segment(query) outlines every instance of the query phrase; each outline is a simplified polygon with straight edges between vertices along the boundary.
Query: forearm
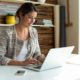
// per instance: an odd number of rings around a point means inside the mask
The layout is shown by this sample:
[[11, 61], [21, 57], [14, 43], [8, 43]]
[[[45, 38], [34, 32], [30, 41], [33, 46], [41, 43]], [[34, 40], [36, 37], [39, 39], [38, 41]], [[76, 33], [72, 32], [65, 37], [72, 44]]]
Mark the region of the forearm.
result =
[[23, 66], [23, 61], [20, 61], [12, 60], [8, 62], [7, 65], [12, 65], [19, 66]]

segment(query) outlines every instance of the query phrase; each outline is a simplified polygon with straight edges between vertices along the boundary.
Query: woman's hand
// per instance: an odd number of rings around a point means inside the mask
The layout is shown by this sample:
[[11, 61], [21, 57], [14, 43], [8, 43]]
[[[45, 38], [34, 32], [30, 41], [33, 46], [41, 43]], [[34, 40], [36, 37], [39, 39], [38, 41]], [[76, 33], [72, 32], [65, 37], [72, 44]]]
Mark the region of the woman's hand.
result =
[[35, 64], [40, 64], [40, 62], [36, 59], [32, 58], [28, 58], [30, 59], [25, 59], [27, 60], [23, 61], [23, 65]]
[[6, 64], [9, 65], [14, 65], [21, 66], [25, 66], [31, 64], [40, 64], [40, 60], [39, 62], [38, 60], [33, 58], [29, 58], [29, 59], [24, 60], [26, 61], [21, 61], [11, 60]]

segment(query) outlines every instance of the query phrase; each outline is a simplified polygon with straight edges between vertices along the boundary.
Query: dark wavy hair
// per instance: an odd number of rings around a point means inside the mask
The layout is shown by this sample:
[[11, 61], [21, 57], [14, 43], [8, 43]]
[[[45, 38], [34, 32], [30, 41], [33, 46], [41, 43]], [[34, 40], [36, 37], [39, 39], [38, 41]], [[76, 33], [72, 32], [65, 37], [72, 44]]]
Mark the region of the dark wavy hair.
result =
[[16, 16], [20, 18], [19, 14], [20, 15], [21, 12], [22, 16], [23, 16], [29, 13], [30, 12], [34, 11], [37, 12], [37, 10], [35, 6], [36, 5], [34, 5], [31, 3], [26, 3], [22, 4], [16, 12]]

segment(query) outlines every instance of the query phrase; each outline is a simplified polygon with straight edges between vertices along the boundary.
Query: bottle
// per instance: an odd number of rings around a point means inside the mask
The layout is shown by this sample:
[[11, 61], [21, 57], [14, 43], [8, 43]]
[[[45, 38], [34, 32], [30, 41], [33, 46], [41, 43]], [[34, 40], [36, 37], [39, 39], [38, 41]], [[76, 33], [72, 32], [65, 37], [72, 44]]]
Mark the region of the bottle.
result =
[[16, 23], [15, 16], [12, 14], [7, 14], [6, 17], [6, 21], [5, 19], [6, 23], [7, 24], [15, 24]]

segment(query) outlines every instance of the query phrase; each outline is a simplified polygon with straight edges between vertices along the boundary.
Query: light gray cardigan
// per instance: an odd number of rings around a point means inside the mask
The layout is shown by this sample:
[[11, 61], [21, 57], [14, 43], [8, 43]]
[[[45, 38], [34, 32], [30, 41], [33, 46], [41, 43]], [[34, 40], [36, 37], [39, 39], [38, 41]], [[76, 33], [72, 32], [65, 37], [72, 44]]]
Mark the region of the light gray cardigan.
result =
[[[0, 34], [0, 65], [6, 65], [9, 60], [14, 59], [15, 59], [15, 58], [19, 53], [22, 47], [23, 43], [24, 42], [16, 38], [16, 32], [14, 27], [8, 27], [7, 29], [3, 30]], [[38, 34], [36, 29], [32, 27], [29, 27], [30, 39], [29, 37], [28, 44], [27, 43], [26, 47], [28, 51], [28, 55], [27, 53], [26, 58], [28, 58], [32, 56], [32, 57], [37, 58], [37, 56], [41, 55], [39, 44], [38, 39]]]

